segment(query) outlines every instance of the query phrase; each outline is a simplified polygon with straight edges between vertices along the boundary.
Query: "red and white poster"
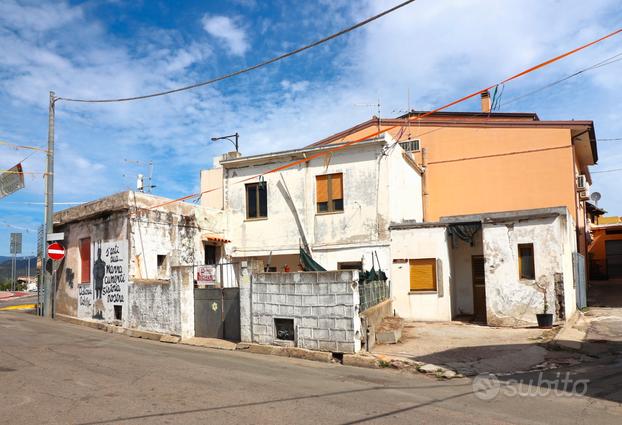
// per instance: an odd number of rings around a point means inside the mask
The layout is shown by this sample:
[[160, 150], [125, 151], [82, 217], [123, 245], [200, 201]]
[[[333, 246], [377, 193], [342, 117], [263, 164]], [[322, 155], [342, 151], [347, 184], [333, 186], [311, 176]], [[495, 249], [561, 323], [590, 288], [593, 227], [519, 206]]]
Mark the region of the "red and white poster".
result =
[[216, 284], [216, 267], [213, 265], [203, 265], [197, 267], [197, 283], [199, 286], [212, 285]]

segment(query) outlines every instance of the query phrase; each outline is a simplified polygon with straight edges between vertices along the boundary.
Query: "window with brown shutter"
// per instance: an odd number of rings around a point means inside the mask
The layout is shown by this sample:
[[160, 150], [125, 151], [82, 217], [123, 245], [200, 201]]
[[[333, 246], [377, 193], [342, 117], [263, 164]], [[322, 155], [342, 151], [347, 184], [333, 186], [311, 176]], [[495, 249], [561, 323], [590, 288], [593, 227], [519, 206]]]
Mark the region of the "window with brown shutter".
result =
[[80, 240], [80, 249], [79, 247], [80, 255], [81, 266], [80, 273], [80, 283], [87, 283], [91, 282], [90, 264], [91, 264], [91, 238], [85, 238]]
[[409, 261], [410, 275], [410, 292], [425, 291], [437, 291], [436, 278], [436, 267], [437, 263], [436, 259], [413, 259]]
[[333, 173], [335, 174], [320, 175], [316, 176], [316, 196], [317, 212], [319, 213], [343, 211], [343, 173]]

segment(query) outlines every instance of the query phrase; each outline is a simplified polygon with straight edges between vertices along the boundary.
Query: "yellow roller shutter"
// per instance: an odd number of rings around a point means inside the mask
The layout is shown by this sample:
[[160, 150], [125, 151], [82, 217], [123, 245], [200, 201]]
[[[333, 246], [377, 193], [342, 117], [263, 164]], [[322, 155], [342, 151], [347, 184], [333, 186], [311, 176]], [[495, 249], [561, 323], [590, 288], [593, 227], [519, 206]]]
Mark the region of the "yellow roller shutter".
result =
[[416, 259], [409, 261], [410, 267], [410, 291], [436, 291], [436, 259]]
[[342, 188], [343, 186], [342, 177], [342, 173], [337, 173], [339, 174], [334, 174], [330, 175], [331, 187], [331, 195], [332, 200], [343, 199], [343, 192]]
[[316, 195], [317, 197], [316, 202], [319, 203], [324, 202], [328, 202], [328, 175], [317, 175], [316, 178]]

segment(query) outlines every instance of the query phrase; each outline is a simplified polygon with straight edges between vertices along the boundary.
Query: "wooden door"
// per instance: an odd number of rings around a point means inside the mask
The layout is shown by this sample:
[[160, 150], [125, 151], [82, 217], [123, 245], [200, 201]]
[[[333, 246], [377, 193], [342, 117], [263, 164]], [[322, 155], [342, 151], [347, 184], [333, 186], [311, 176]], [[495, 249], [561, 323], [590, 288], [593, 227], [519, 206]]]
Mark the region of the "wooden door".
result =
[[485, 262], [483, 256], [472, 256], [472, 269], [473, 291], [474, 315], [475, 321], [486, 322], [486, 303], [485, 280], [485, 273], [484, 266]]

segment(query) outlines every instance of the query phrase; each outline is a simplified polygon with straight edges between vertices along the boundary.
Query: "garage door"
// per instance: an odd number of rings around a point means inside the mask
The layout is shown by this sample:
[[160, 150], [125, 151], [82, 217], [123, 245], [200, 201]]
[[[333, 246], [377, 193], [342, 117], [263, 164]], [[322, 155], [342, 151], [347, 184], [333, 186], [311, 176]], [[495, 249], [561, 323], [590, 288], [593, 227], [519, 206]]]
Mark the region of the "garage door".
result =
[[607, 268], [609, 278], [622, 278], [622, 240], [611, 240], [606, 242], [606, 246]]

